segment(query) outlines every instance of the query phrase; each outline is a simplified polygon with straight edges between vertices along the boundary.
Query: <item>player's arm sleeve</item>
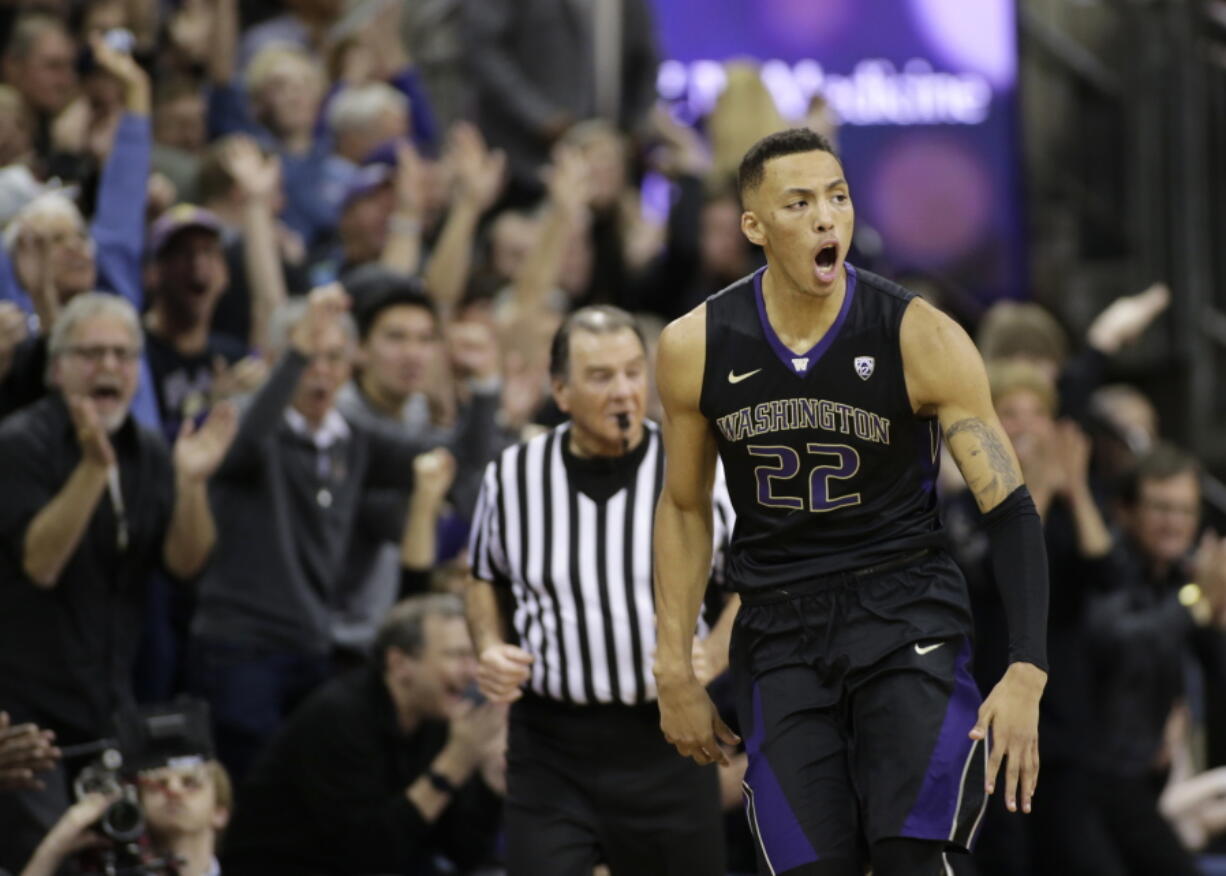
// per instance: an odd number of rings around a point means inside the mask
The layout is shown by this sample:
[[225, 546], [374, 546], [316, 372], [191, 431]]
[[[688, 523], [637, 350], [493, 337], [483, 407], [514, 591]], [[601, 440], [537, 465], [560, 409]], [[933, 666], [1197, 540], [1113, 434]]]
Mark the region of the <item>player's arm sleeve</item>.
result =
[[1009, 661], [1031, 663], [1047, 672], [1046, 635], [1049, 596], [1047, 555], [1042, 523], [1029, 491], [1024, 484], [1014, 489], [1006, 498], [983, 515], [983, 522], [990, 542], [994, 575], [1005, 610], [1009, 633]]
[[505, 583], [510, 579], [504, 547], [502, 517], [500, 512], [501, 494], [499, 487], [500, 457], [487, 464], [474, 512], [468, 547], [468, 559], [472, 574], [477, 579], [495, 583]]

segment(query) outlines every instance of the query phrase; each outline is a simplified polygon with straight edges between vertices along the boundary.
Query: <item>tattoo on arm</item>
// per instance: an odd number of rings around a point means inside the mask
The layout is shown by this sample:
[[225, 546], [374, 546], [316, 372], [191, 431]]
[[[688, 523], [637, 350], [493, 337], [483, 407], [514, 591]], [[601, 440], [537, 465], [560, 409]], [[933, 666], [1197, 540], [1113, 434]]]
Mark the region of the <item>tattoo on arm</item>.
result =
[[966, 472], [969, 487], [981, 504], [1006, 497], [1022, 483], [1015, 465], [1007, 449], [994, 430], [978, 418], [966, 418], [949, 426], [944, 435], [951, 448], [955, 437], [964, 435], [971, 440], [969, 452], [972, 457], [985, 456], [986, 470], [975, 472]]

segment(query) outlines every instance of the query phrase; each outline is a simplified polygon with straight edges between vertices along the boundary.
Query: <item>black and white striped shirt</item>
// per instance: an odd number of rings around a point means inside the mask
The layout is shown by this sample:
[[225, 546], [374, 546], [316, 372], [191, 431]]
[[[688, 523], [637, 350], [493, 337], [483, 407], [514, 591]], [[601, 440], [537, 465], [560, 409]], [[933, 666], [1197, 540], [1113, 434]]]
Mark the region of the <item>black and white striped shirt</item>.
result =
[[[582, 704], [619, 702], [631, 705], [652, 701], [657, 697], [651, 666], [655, 648], [652, 560], [654, 510], [663, 482], [663, 446], [657, 425], [645, 422], [645, 450], [628, 483], [603, 501], [596, 501], [573, 486], [562, 450], [570, 427], [569, 423], [508, 449], [487, 466], [470, 537], [469, 560], [475, 577], [512, 588], [515, 604], [512, 622], [521, 646], [534, 656], [529, 687], [542, 697]], [[730, 538], [733, 515], [721, 477], [717, 479], [713, 514], [716, 556]]]

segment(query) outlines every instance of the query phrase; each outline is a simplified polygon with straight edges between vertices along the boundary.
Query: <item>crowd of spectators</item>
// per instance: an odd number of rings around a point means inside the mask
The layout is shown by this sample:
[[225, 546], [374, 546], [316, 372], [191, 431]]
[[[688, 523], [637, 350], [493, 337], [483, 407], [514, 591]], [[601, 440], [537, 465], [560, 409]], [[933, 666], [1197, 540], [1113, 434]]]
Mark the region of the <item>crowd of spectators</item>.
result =
[[[141, 774], [139, 788], [152, 843], [185, 862], [180, 872], [367, 873], [498, 872], [505, 730], [501, 709], [472, 702], [475, 662], [458, 597], [467, 578], [461, 558], [485, 465], [505, 447], [562, 418], [551, 396], [548, 344], [565, 313], [595, 302], [634, 311], [650, 341], [662, 325], [762, 263], [742, 235], [732, 173], [746, 145], [785, 125], [751, 66], [729, 65], [728, 90], [696, 131], [654, 101], [657, 60], [649, 3], [560, 0], [263, 0], [19, 0], [0, 8], [0, 680], [0, 872], [53, 873], [65, 858], [102, 843], [90, 830], [109, 799], [70, 792], [82, 747], [109, 736], [115, 710], [188, 693], [209, 702], [217, 758]], [[1172, 292], [1157, 286], [1113, 303], [1076, 342], [1037, 304], [997, 304], [975, 327], [997, 405], [1045, 524], [1052, 578], [1051, 681], [1043, 706], [1043, 777], [1030, 820], [990, 809], [975, 865], [983, 873], [1191, 873], [1225, 826], [1226, 726], [1226, 542], [1203, 527], [1199, 463], [1166, 441], [1153, 406], [1135, 387], [1108, 383], [1112, 355], [1158, 320]], [[1008, 641], [973, 503], [946, 464], [944, 520], [976, 605], [978, 674], [985, 686], [1001, 675]], [[890, 271], [873, 229], [857, 228], [856, 265]], [[670, 191], [666, 218], [644, 204], [641, 181], [649, 172]], [[737, 824], [740, 756], [720, 781], [730, 825]], [[754, 869], [748, 835], [730, 828], [730, 868]], [[819, 98], [805, 120], [830, 136], [838, 120]]]

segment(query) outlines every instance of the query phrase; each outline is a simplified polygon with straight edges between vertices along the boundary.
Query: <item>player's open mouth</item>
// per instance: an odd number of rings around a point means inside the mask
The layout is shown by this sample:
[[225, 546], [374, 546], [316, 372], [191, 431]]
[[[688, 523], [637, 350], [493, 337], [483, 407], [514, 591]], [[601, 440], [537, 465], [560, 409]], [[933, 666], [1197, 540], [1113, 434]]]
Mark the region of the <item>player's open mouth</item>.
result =
[[831, 282], [834, 277], [838, 259], [838, 247], [836, 243], [831, 243], [822, 247], [817, 253], [814, 260], [817, 276], [823, 282]]
[[121, 394], [118, 387], [102, 385], [92, 388], [89, 393], [90, 398], [96, 401], [115, 401], [119, 399]]

